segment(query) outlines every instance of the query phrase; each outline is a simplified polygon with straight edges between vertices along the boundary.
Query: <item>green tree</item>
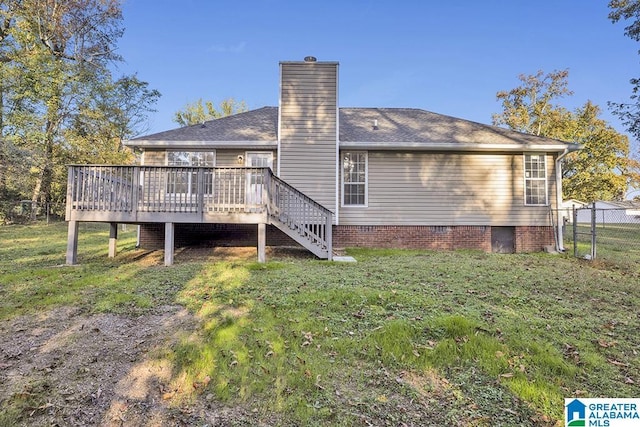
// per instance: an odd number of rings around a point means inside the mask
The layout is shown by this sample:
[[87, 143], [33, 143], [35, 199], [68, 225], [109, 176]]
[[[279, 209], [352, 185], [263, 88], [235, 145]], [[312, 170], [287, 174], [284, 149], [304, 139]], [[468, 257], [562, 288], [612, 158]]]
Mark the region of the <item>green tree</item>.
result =
[[[628, 102], [609, 102], [609, 106], [614, 114], [618, 116], [626, 127], [627, 131], [633, 135], [638, 140], [640, 140], [640, 78], [632, 78], [630, 81], [632, 87], [630, 97]], [[624, 28], [624, 34], [633, 40], [640, 41], [640, 1], [636, 0], [612, 0], [608, 3], [611, 10], [609, 14], [609, 19], [614, 23], [624, 20], [631, 22]]]
[[174, 114], [174, 121], [181, 126], [189, 126], [203, 123], [203, 122], [247, 111], [246, 105], [244, 101], [236, 101], [232, 97], [224, 100], [216, 107], [212, 101], [204, 101], [200, 98], [195, 102], [186, 104], [183, 108]]
[[528, 75], [522, 74], [517, 77], [523, 84], [508, 91], [499, 91], [495, 97], [502, 102], [503, 112], [493, 115], [493, 124], [499, 126], [504, 125], [511, 129], [516, 131], [540, 136], [557, 137], [563, 132], [562, 128], [570, 112], [554, 102], [559, 99], [574, 94], [568, 88], [568, 70], [555, 71], [547, 74], [540, 70], [534, 75]]
[[147, 82], [140, 81], [135, 75], [122, 77], [114, 82], [110, 78], [100, 79], [97, 85], [88, 90], [78, 104], [77, 109], [64, 133], [64, 137], [67, 144], [70, 161], [78, 163], [129, 164], [133, 159], [133, 153], [123, 145], [123, 141], [142, 133], [148, 130], [146, 119], [146, 115], [153, 107], [160, 95], [159, 91], [150, 89]]
[[134, 76], [114, 77], [110, 71], [112, 65], [122, 59], [116, 53], [117, 42], [123, 33], [120, 0], [0, 0], [0, 137], [0, 193], [29, 197], [35, 202], [45, 202], [64, 197], [66, 181], [65, 163], [83, 161], [94, 163], [127, 159], [121, 140], [135, 135], [160, 94]]
[[563, 161], [563, 198], [574, 198], [586, 201], [623, 199], [629, 186], [639, 182], [638, 163], [630, 157], [629, 139], [618, 132], [600, 117], [600, 108], [589, 101], [574, 111], [570, 111], [558, 103], [559, 99], [572, 94], [568, 87], [568, 70], [546, 73], [539, 71], [534, 75], [522, 75], [518, 77], [523, 84], [511, 90], [498, 92], [496, 98], [502, 102], [503, 112], [493, 115], [493, 125], [504, 125], [512, 130], [581, 144], [584, 148], [580, 151], [568, 154]]
[[563, 166], [563, 191], [566, 197], [587, 201], [602, 200], [620, 200], [624, 199], [628, 186], [638, 182], [638, 163], [630, 157], [630, 146], [628, 137], [618, 132], [604, 120], [599, 118], [600, 108], [588, 101], [573, 113], [572, 124], [574, 141], [585, 146], [582, 150], [570, 154], [565, 158]]

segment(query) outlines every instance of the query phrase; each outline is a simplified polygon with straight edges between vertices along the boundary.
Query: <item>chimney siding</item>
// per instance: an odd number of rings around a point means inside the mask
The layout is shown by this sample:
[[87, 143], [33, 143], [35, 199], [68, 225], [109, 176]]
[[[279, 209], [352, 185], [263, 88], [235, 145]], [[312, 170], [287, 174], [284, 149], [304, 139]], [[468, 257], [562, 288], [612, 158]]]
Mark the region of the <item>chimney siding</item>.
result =
[[337, 87], [338, 75], [338, 62], [280, 62], [279, 152], [279, 176], [283, 179], [327, 208], [335, 212], [337, 180], [336, 166], [338, 145], [337, 137], [338, 121]]

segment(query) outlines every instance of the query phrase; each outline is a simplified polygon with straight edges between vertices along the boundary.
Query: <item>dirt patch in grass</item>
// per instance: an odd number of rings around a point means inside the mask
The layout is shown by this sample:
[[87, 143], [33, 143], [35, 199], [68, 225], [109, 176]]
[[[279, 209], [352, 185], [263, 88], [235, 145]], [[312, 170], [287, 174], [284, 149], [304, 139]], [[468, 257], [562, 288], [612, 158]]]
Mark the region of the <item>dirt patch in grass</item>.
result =
[[219, 408], [212, 408], [210, 402], [191, 405], [187, 409], [173, 406], [168, 385], [173, 372], [170, 363], [153, 355], [156, 350], [167, 347], [197, 326], [197, 320], [180, 306], [164, 306], [153, 313], [137, 317], [131, 317], [108, 314], [86, 315], [73, 308], [62, 307], [37, 315], [26, 315], [3, 321], [0, 325], [0, 393], [0, 425], [24, 425], [35, 426], [64, 425], [68, 426], [111, 425], [182, 425], [205, 419], [217, 425], [225, 423], [225, 419], [243, 419], [242, 414]]
[[[188, 246], [176, 250], [175, 257], [175, 262], [180, 262], [199, 261], [206, 260], [211, 262], [218, 261], [257, 261], [257, 250], [255, 247], [211, 246]], [[301, 259], [313, 259], [316, 257], [305, 249], [301, 247], [267, 247], [265, 253], [267, 260], [292, 258]]]

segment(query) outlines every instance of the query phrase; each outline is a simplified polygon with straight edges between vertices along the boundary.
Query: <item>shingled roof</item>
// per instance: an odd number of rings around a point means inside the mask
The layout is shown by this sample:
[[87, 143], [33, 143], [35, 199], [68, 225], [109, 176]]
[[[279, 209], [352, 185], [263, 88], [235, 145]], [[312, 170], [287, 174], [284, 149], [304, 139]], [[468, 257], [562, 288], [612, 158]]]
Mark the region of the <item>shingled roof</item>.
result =
[[277, 145], [278, 113], [277, 107], [264, 107], [258, 109], [204, 122], [205, 123], [183, 127], [136, 138], [126, 142], [129, 146], [160, 147], [177, 147], [186, 145], [191, 146], [211, 145], [217, 147], [221, 145], [243, 146], [268, 145]]
[[[505, 129], [418, 109], [404, 108], [339, 108], [339, 139], [341, 148], [362, 149], [466, 150], [532, 150], [559, 151], [578, 149], [578, 145], [516, 132]], [[140, 137], [127, 142], [128, 146], [167, 148], [203, 147], [220, 148], [240, 147], [257, 148], [277, 148], [278, 107], [265, 107], [258, 109], [198, 124]]]

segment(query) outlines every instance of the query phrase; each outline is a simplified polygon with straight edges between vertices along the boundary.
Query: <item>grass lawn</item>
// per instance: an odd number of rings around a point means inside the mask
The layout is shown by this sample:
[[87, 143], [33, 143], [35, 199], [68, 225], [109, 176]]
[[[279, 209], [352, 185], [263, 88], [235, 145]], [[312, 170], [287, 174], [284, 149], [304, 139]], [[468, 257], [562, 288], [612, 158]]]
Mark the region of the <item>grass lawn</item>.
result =
[[[616, 264], [619, 267], [627, 268], [632, 270], [637, 267], [640, 262], [640, 224], [597, 224], [596, 229], [596, 259]], [[590, 225], [581, 224], [577, 228], [578, 235], [577, 236], [577, 256], [582, 257], [591, 253], [591, 234]], [[572, 253], [574, 252], [573, 237], [573, 227], [571, 224], [567, 229], [565, 247]]]
[[[273, 255], [265, 265], [254, 262], [255, 257], [232, 259], [207, 255], [204, 259], [177, 254], [175, 266], [163, 267], [162, 253], [146, 253], [135, 248], [134, 226], [120, 233], [118, 257], [107, 259], [108, 227], [101, 225], [80, 224], [79, 266], [65, 268], [66, 224], [0, 227], [0, 320], [7, 323], [21, 316], [32, 316], [60, 307], [72, 306], [88, 317], [110, 312], [122, 319], [137, 318], [165, 306], [182, 305], [197, 319], [197, 327], [184, 331], [180, 339], [140, 356], [170, 367], [171, 375], [163, 380], [163, 404], [179, 412], [213, 405], [218, 408], [241, 408], [242, 417], [227, 423], [263, 425], [561, 425], [564, 397], [639, 397], [640, 369], [640, 268], [637, 264], [591, 263], [564, 255], [536, 254], [501, 255], [469, 251], [443, 252], [391, 250], [348, 250], [358, 263], [338, 263], [315, 260], [307, 256]], [[20, 397], [20, 391], [7, 390], [0, 402], [0, 424], [25, 424], [47, 410]], [[29, 393], [52, 393], [53, 385], [46, 390], [34, 389]], [[199, 415], [199, 425], [207, 424], [206, 415]]]

